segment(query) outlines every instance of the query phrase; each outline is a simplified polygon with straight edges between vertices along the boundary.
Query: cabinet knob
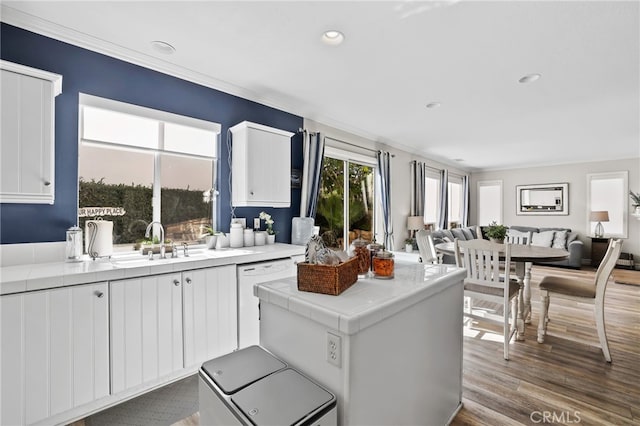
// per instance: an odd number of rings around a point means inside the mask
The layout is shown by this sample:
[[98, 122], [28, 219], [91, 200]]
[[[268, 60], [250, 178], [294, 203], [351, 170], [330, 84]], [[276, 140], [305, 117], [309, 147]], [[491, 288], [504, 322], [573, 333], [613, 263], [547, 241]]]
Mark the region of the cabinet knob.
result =
[[95, 294], [98, 298], [102, 298], [104, 297], [104, 293], [100, 291], [96, 291]]
[[44, 181], [44, 185], [46, 186], [50, 186], [51, 184], [51, 182], [49, 181]]
[[186, 283], [189, 284], [192, 282], [191, 278], [187, 277], [186, 279]]
[[178, 279], [174, 279], [173, 282], [175, 286], [179, 286], [180, 282]]
[[250, 191], [250, 195], [254, 195], [254, 192], [252, 191]]

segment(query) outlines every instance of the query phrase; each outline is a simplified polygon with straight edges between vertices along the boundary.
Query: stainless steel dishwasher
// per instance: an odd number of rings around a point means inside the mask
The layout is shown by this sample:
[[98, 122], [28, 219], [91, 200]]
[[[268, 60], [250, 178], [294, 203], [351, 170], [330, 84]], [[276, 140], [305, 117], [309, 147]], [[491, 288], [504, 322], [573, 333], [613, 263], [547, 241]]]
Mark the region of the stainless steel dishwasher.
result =
[[295, 263], [298, 258], [289, 258], [239, 265], [237, 266], [238, 322], [238, 348], [241, 349], [253, 345], [259, 345], [259, 315], [258, 298], [254, 296], [253, 291], [254, 284], [295, 276], [296, 272]]

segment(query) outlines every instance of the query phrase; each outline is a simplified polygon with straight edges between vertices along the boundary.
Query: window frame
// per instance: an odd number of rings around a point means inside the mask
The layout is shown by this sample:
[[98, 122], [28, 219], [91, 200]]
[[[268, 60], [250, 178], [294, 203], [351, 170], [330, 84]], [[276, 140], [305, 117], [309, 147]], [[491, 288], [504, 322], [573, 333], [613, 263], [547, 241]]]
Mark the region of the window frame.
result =
[[[456, 224], [456, 227], [460, 226], [463, 220], [464, 212], [462, 211], [464, 208], [464, 176], [456, 174], [450, 173], [449, 174], [447, 185], [448, 185], [447, 190], [447, 212], [448, 228], [451, 228], [451, 224]], [[452, 220], [451, 210], [452, 200], [450, 188], [451, 184], [456, 184], [460, 185], [460, 197], [459, 201], [460, 205], [460, 217], [455, 220], [456, 221]]]
[[[425, 192], [424, 196], [425, 200], [425, 213], [423, 218], [425, 225], [429, 226], [433, 229], [436, 229], [438, 222], [439, 218], [438, 218], [441, 206], [441, 194], [442, 178], [440, 172], [432, 169], [425, 169]], [[436, 212], [436, 216], [434, 221], [429, 220], [426, 214], [427, 209], [426, 207], [429, 203], [426, 181], [427, 178], [432, 179], [438, 182], [435, 198]]]
[[590, 220], [590, 213], [592, 210], [592, 189], [591, 185], [594, 180], [622, 179], [622, 194], [619, 207], [622, 215], [622, 233], [612, 233], [606, 232], [606, 223], [604, 227], [605, 231], [604, 236], [606, 238], [628, 238], [628, 196], [629, 192], [628, 177], [629, 172], [625, 170], [626, 171], [618, 171], [594, 173], [587, 174], [586, 179], [586, 190], [587, 194], [586, 205], [586, 225], [587, 235], [593, 237], [592, 223]]
[[490, 225], [487, 223], [481, 223], [480, 219], [481, 187], [499, 187], [499, 197], [500, 201], [499, 216], [495, 222], [499, 224], [503, 224], [504, 207], [504, 203], [503, 180], [482, 180], [477, 182], [477, 189], [476, 210], [477, 208], [476, 219], [477, 225], [482, 226]]
[[[349, 198], [349, 164], [354, 163], [368, 166], [373, 168], [374, 177], [373, 181], [374, 189], [373, 211], [372, 223], [373, 227], [372, 231], [373, 235], [377, 235], [377, 231], [379, 228], [377, 221], [380, 216], [379, 211], [379, 187], [376, 176], [378, 167], [375, 155], [369, 156], [365, 155], [345, 149], [332, 146], [325, 146], [324, 153], [324, 157], [329, 157], [338, 160], [344, 161], [343, 172], [347, 178], [343, 179], [343, 192], [344, 196], [343, 203], [343, 217], [345, 221], [349, 221], [349, 203], [347, 202]], [[349, 231], [349, 223], [343, 223], [343, 249], [347, 250], [349, 243], [348, 235]]]
[[[167, 112], [91, 95], [80, 93], [78, 104], [78, 145], [84, 144], [98, 146], [102, 148], [106, 148], [144, 152], [153, 154], [152, 211], [152, 221], [161, 222], [161, 159], [163, 155], [179, 155], [191, 158], [210, 159], [212, 163], [212, 170], [210, 194], [212, 227], [216, 230], [217, 222], [217, 177], [221, 132], [222, 124]], [[85, 107], [91, 107], [151, 120], [156, 121], [158, 126], [158, 139], [157, 148], [148, 148], [106, 141], [93, 140], [84, 138], [84, 113]], [[215, 136], [214, 146], [212, 150], [213, 156], [179, 152], [164, 149], [164, 131], [166, 123], [213, 132]], [[80, 186], [78, 169], [78, 177], [76, 190], [78, 194], [77, 201], [79, 203], [79, 194]], [[154, 225], [153, 230], [153, 237], [160, 237], [158, 229]], [[75, 208], [78, 216], [79, 204]]]

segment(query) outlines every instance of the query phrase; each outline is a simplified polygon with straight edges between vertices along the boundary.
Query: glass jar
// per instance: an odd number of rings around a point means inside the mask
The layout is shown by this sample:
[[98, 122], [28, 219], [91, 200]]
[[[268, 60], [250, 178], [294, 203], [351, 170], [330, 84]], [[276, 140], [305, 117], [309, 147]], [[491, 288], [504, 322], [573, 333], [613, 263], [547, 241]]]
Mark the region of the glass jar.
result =
[[381, 279], [390, 279], [394, 277], [394, 257], [392, 253], [388, 251], [383, 250], [379, 250], [375, 255], [373, 259], [373, 263], [374, 277]]
[[83, 247], [83, 234], [82, 229], [77, 226], [73, 226], [66, 231], [66, 262], [78, 262], [82, 261]]
[[365, 276], [369, 270], [370, 266], [370, 255], [369, 251], [367, 247], [368, 243], [367, 241], [360, 238], [354, 240], [351, 244], [350, 249], [351, 253], [358, 258], [358, 275]]
[[376, 253], [381, 250], [385, 247], [381, 244], [377, 243], [374, 241], [367, 246], [370, 256], [370, 270], [371, 274], [369, 275], [373, 275], [373, 259]]

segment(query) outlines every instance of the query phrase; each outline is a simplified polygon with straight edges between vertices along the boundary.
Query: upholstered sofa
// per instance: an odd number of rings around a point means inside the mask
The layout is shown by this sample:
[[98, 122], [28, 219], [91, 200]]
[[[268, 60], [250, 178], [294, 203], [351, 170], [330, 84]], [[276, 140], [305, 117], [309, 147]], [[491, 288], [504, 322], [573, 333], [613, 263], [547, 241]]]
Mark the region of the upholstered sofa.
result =
[[[477, 226], [469, 226], [471, 227], [457, 228], [449, 230], [441, 230], [433, 231], [431, 235], [436, 245], [445, 242], [453, 242], [455, 238], [462, 240], [469, 240], [483, 237], [480, 228]], [[451, 255], [443, 255], [442, 262], [448, 264], [455, 264], [455, 258]]]
[[[579, 269], [581, 266], [583, 246], [583, 242], [577, 239], [578, 234], [567, 228], [542, 228], [519, 226], [512, 226], [508, 228], [511, 234], [531, 232], [533, 245], [561, 248], [569, 251], [569, 256], [566, 260], [551, 262], [536, 262], [536, 264], [551, 266], [558, 266]], [[452, 241], [456, 238], [463, 240], [479, 238], [485, 238], [479, 226], [472, 226], [464, 228], [456, 228], [449, 230], [440, 230], [431, 232], [435, 244]], [[455, 258], [450, 255], [444, 255], [442, 259], [442, 263], [455, 264]]]
[[535, 262], [536, 264], [552, 266], [558, 266], [578, 269], [581, 267], [583, 246], [583, 242], [577, 239], [578, 234], [567, 228], [541, 228], [521, 226], [510, 226], [508, 232], [513, 234], [516, 233], [526, 233], [531, 232], [532, 238], [531, 244], [535, 245], [565, 249], [569, 252], [569, 256], [566, 260], [550, 262]]

